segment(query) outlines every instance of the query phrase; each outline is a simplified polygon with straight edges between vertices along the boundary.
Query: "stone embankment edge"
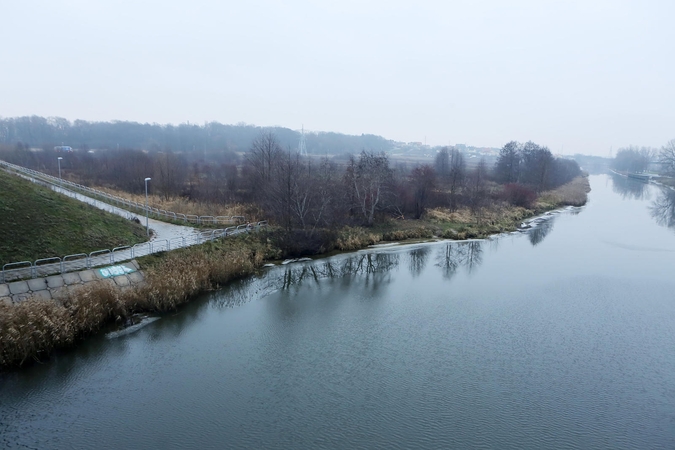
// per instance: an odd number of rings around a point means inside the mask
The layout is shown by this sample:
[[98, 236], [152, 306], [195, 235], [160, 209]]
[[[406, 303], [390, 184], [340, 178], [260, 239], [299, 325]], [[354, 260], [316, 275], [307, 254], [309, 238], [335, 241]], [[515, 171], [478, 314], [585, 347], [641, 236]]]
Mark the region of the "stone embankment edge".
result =
[[69, 296], [82, 287], [90, 283], [104, 280], [117, 288], [124, 290], [143, 283], [145, 278], [137, 261], [133, 260], [125, 263], [132, 272], [115, 276], [105, 277], [102, 273], [100, 268], [68, 273], [41, 278], [37, 278], [0, 284], [0, 301], [11, 305], [32, 298], [47, 301], [58, 301]]

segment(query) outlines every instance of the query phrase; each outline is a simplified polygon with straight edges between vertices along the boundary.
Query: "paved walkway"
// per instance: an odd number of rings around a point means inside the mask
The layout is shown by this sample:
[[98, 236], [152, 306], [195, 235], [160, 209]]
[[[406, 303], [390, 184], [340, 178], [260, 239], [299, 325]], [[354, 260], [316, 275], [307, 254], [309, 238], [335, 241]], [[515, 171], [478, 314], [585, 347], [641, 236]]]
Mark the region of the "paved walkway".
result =
[[[160, 221], [152, 219], [147, 219], [152, 236], [149, 241], [131, 247], [127, 246], [91, 252], [90, 254], [69, 255], [62, 257], [47, 258], [33, 262], [16, 263], [7, 268], [7, 264], [0, 273], [0, 284], [20, 279], [42, 277], [54, 274], [70, 272], [100, 266], [109, 265], [154, 253], [200, 244], [214, 239], [259, 229], [266, 226], [266, 222], [235, 226], [224, 229], [204, 230]], [[30, 181], [44, 185], [55, 191], [91, 205], [95, 207], [126, 218], [130, 220], [137, 219], [145, 226], [146, 216], [123, 209], [56, 185], [45, 179], [37, 179], [26, 174], [11, 172]]]

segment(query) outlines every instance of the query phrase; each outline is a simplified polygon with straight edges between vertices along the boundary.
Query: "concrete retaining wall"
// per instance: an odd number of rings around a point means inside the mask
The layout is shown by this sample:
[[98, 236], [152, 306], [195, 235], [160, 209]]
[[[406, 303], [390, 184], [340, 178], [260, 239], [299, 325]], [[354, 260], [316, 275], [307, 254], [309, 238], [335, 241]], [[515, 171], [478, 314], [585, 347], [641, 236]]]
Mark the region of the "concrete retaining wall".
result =
[[11, 304], [20, 302], [31, 297], [47, 301], [60, 299], [65, 297], [74, 290], [94, 281], [107, 280], [121, 289], [136, 285], [144, 282], [144, 277], [137, 262], [134, 260], [118, 265], [56, 275], [45, 277], [13, 282], [0, 285], [0, 302]]

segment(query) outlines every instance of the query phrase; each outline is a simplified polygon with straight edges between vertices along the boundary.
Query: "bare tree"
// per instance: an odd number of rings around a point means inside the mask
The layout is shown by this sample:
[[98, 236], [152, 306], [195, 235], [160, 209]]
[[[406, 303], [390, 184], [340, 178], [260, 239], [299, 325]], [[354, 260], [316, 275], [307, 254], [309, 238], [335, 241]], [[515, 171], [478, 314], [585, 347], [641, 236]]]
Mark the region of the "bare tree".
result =
[[277, 221], [289, 232], [293, 227], [294, 211], [293, 211], [296, 194], [296, 180], [299, 170], [299, 155], [293, 153], [290, 151], [281, 153], [275, 156], [276, 164], [273, 166], [268, 178], [264, 178], [265, 187], [259, 198], [262, 199], [263, 207], [276, 218]]
[[382, 209], [387, 189], [392, 177], [392, 171], [389, 165], [389, 160], [385, 153], [378, 154], [364, 151], [360, 155], [358, 161], [351, 157], [344, 178], [352, 208], [353, 213], [362, 217], [367, 225], [373, 225], [376, 212]]
[[481, 159], [479, 163], [473, 171], [469, 174], [467, 182], [467, 204], [479, 223], [482, 221], [482, 211], [488, 199], [488, 190], [487, 177], [488, 173], [487, 164], [484, 159]]
[[459, 201], [458, 200], [460, 191], [463, 187], [466, 176], [466, 166], [463, 154], [458, 150], [453, 148], [450, 154], [450, 169], [448, 181], [448, 188], [450, 199], [450, 210], [454, 211], [457, 209]]
[[340, 191], [337, 165], [333, 163], [327, 157], [322, 159], [318, 168], [314, 173], [314, 181], [312, 187], [316, 195], [316, 199], [314, 207], [311, 212], [313, 224], [313, 228], [320, 226], [332, 226], [337, 219], [339, 203], [339, 196], [336, 194]]
[[664, 146], [662, 148], [659, 155], [659, 161], [662, 167], [662, 170], [667, 174], [671, 176], [675, 176], [675, 139], [671, 140]]
[[266, 184], [271, 182], [275, 165], [278, 161], [283, 153], [283, 151], [274, 133], [268, 130], [263, 130], [254, 140], [246, 157], [246, 161], [251, 166], [254, 179], [254, 187], [263, 188]]
[[417, 167], [412, 170], [410, 179], [414, 190], [414, 218], [419, 219], [424, 213], [426, 211], [431, 193], [435, 186], [436, 180], [436, 174], [432, 166], [428, 165], [423, 165]]
[[157, 154], [155, 161], [156, 168], [155, 173], [156, 178], [155, 183], [163, 197], [168, 200], [179, 195], [187, 174], [187, 170], [185, 161], [177, 155], [170, 151]]

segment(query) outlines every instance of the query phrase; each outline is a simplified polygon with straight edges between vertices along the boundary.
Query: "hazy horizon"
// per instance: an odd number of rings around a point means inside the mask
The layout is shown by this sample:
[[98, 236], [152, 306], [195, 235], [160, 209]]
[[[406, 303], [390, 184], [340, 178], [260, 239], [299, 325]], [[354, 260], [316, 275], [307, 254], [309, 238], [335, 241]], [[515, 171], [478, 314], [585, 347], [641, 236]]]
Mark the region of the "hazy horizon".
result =
[[353, 134], [372, 134], [403, 142], [420, 141], [434, 146], [461, 143], [483, 147], [500, 147], [509, 140], [532, 141], [548, 146], [554, 153], [608, 155], [610, 150], [631, 145], [660, 147], [675, 136], [673, 53], [675, 33], [670, 23], [675, 4], [663, 1], [536, 2], [532, 1], [443, 4], [392, 2], [308, 2], [224, 4], [204, 1], [185, 6], [177, 1], [103, 4], [73, 0], [10, 2], [3, 7], [7, 23], [0, 33], [6, 43], [4, 83], [0, 83], [1, 117], [34, 115], [98, 121], [118, 120], [166, 124], [217, 122], [229, 124], [241, 123]]

